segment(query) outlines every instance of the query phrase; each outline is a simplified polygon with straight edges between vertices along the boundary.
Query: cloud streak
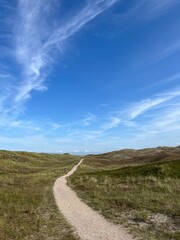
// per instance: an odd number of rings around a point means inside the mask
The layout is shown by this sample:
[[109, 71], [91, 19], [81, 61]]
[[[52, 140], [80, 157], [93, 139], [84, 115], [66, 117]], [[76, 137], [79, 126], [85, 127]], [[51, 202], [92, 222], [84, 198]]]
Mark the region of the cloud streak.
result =
[[40, 0], [37, 1], [33, 0], [19, 0], [18, 9], [18, 21], [15, 33], [16, 43], [16, 49], [15, 54], [17, 59], [22, 67], [23, 71], [20, 78], [24, 79], [18, 87], [15, 99], [16, 104], [21, 103], [30, 97], [32, 90], [38, 90], [42, 91], [46, 90], [44, 83], [47, 76], [47, 70], [54, 60], [54, 50], [58, 49], [61, 54], [64, 49], [64, 43], [71, 37], [85, 26], [89, 22], [102, 12], [119, 0], [103, 0], [87, 1], [87, 4], [76, 15], [65, 20], [59, 19], [59, 25], [54, 27], [52, 12], [55, 6], [53, 5], [54, 1]]
[[140, 22], [144, 22], [152, 20], [164, 14], [165, 13], [171, 8], [179, 4], [179, 1], [177, 0], [137, 0], [139, 1], [134, 1], [134, 4], [129, 8], [127, 10], [122, 16], [124, 19], [132, 19]]
[[166, 78], [156, 82], [157, 83], [154, 83], [139, 90], [142, 91], [156, 87], [164, 85], [171, 83], [173, 83], [179, 80], [180, 78], [180, 72], [177, 73], [172, 75], [168, 77], [166, 77]]
[[92, 123], [96, 121], [96, 116], [94, 114], [90, 113], [88, 113], [86, 117], [83, 119], [82, 119], [81, 123], [82, 121], [82, 125], [86, 127], [91, 125]]
[[[80, 31], [91, 21], [114, 4], [124, 0], [87, 0], [82, 8], [77, 11], [70, 14], [65, 17], [61, 17], [60, 12], [55, 0], [17, 0], [18, 4], [15, 12], [16, 14], [11, 22], [14, 30], [6, 34], [5, 38], [12, 41], [7, 42], [2, 50], [2, 57], [9, 61], [7, 68], [3, 65], [5, 62], [0, 63], [2, 65], [0, 75], [1, 84], [0, 111], [0, 128], [4, 136], [13, 135], [13, 139], [6, 137], [11, 146], [16, 140], [24, 147], [24, 136], [29, 135], [29, 146], [33, 142], [41, 141], [41, 145], [45, 147], [54, 149], [61, 144], [68, 145], [67, 143], [87, 148], [87, 146], [93, 146], [97, 149], [96, 143], [101, 142], [106, 146], [111, 143], [115, 144], [124, 141], [127, 143], [134, 133], [134, 141], [142, 134], [146, 139], [151, 135], [156, 135], [163, 132], [180, 130], [180, 113], [178, 104], [180, 95], [180, 89], [176, 89], [166, 92], [160, 93], [130, 104], [119, 107], [124, 111], [116, 109], [114, 112], [94, 113], [87, 113], [84, 118], [73, 122], [63, 124], [46, 119], [32, 120], [25, 119], [18, 117], [23, 110], [24, 103], [31, 97], [33, 91], [46, 91], [46, 81], [50, 74], [51, 68], [55, 65], [55, 61], [59, 56], [63, 56], [68, 41]], [[135, 2], [133, 6], [128, 9], [123, 17], [144, 22], [152, 20], [162, 15], [170, 8], [179, 4], [177, 0], [140, 0]], [[157, 53], [150, 60], [157, 62], [179, 51], [180, 45], [178, 41], [169, 47], [163, 48]], [[180, 78], [180, 72], [166, 79], [149, 87], [151, 87], [176, 81]], [[7, 2], [0, 0], [4, 8], [8, 7]], [[6, 23], [6, 28], [10, 26]], [[32, 146], [36, 148], [36, 143]]]
[[144, 113], [149, 110], [156, 108], [162, 107], [162, 104], [167, 102], [179, 96], [180, 96], [180, 90], [178, 89], [173, 90], [168, 92], [157, 94], [160, 95], [152, 99], [147, 99], [143, 100], [140, 102], [135, 104], [129, 108], [128, 113], [130, 120], [132, 120], [136, 118]]
[[[89, 112], [85, 118], [75, 122], [64, 125], [60, 123], [53, 122], [49, 120], [30, 121], [21, 119], [22, 120], [1, 118], [0, 125], [3, 130], [8, 132], [8, 129], [15, 132], [14, 138], [19, 142], [24, 143], [20, 140], [24, 134], [24, 130], [30, 139], [40, 139], [42, 147], [46, 146], [53, 151], [56, 151], [60, 145], [64, 149], [68, 149], [67, 144], [71, 144], [71, 147], [76, 145], [79, 150], [86, 149], [97, 149], [101, 151], [107, 151], [106, 146], [111, 150], [118, 146], [115, 148], [125, 147], [148, 146], [148, 140], [149, 141], [154, 144], [160, 144], [158, 142], [162, 143], [165, 138], [166, 137], [171, 135], [173, 131], [176, 132], [176, 136], [175, 140], [171, 139], [168, 140], [171, 145], [174, 141], [178, 141], [178, 134], [180, 134], [180, 107], [179, 103], [180, 95], [180, 88], [170, 90], [167, 92], [161, 92], [149, 98], [132, 104], [125, 108], [125, 110], [111, 112], [107, 112], [105, 116], [100, 116], [90, 113]], [[12, 144], [13, 143], [8, 137], [6, 140]], [[31, 145], [35, 148], [40, 146]], [[51, 140], [51, 144], [47, 143]], [[146, 143], [147, 145], [140, 145]]]
[[[55, 61], [59, 55], [61, 56], [64, 54], [65, 46], [68, 40], [84, 27], [89, 22], [101, 13], [110, 7], [119, 0], [90, 0], [86, 1], [83, 7], [74, 13], [65, 18], [60, 16], [61, 4], [54, 0], [50, 1], [46, 0], [17, 0], [17, 5], [6, 3], [8, 1], [0, 0], [0, 6], [3, 9], [0, 16], [0, 22], [3, 39], [6, 39], [1, 46], [0, 78], [1, 82], [0, 91], [1, 91], [0, 104], [0, 112], [3, 118], [10, 114], [9, 118], [16, 116], [18, 117], [24, 110], [24, 103], [31, 97], [32, 91], [43, 91], [47, 90], [46, 83], [51, 70], [55, 64]], [[3, 13], [6, 13], [4, 17]]]

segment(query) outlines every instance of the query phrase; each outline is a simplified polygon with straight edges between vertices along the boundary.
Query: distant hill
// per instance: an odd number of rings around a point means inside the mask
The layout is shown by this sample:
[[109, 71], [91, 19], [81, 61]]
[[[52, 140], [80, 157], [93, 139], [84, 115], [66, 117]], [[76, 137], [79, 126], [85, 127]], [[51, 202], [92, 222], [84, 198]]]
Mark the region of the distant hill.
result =
[[126, 164], [140, 164], [153, 162], [162, 161], [167, 161], [174, 160], [179, 158], [180, 160], [180, 146], [174, 147], [170, 147], [162, 146], [164, 147], [150, 148], [142, 149], [138, 150], [130, 149], [125, 149], [117, 151], [114, 151], [106, 153], [93, 155], [88, 155], [84, 158], [87, 160], [90, 160], [97, 164], [101, 164], [105, 165], [112, 164]]

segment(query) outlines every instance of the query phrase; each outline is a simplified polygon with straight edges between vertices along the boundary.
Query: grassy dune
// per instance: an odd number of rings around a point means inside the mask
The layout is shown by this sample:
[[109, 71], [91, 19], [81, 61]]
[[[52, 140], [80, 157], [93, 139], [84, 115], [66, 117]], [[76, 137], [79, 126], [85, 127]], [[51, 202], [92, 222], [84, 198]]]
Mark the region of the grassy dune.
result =
[[77, 162], [79, 158], [74, 156], [66, 155], [41, 154], [35, 153], [15, 152], [0, 151], [0, 240], [24, 240], [28, 239], [39, 240], [73, 240], [77, 239], [72, 234], [72, 229], [60, 214], [55, 204], [52, 189], [53, 184], [56, 178], [68, 172]]
[[[180, 239], [180, 234], [179, 230], [180, 224], [180, 159], [180, 148], [156, 148], [158, 149], [132, 150], [124, 150], [98, 155], [92, 155], [84, 157], [84, 161], [75, 174], [69, 178], [69, 183], [86, 203], [112, 221], [116, 223], [121, 223], [128, 227], [129, 231], [134, 235], [144, 240], [175, 240]], [[74, 240], [79, 238], [73, 236], [71, 228], [59, 212], [55, 204], [52, 189], [53, 184], [56, 178], [66, 173], [79, 161], [80, 157], [68, 155], [45, 154], [17, 152], [0, 151], [0, 239], [5, 240]]]
[[106, 154], [91, 156], [86, 157], [84, 163], [74, 175], [69, 179], [69, 183], [86, 203], [114, 222], [123, 224], [129, 228], [129, 230], [133, 235], [145, 240], [161, 240], [180, 239], [180, 178], [180, 148], [163, 148], [161, 149], [149, 149], [137, 151], [133, 150], [127, 150]]

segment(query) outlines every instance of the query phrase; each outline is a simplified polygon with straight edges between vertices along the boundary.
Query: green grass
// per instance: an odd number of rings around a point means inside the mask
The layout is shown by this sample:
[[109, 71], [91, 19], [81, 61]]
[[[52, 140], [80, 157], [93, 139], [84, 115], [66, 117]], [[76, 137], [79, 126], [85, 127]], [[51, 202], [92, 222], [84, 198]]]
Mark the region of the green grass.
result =
[[[95, 164], [91, 162], [89, 156], [80, 168], [73, 176], [69, 178], [69, 183], [83, 200], [89, 205], [109, 219], [116, 223], [124, 224], [134, 236], [147, 240], [161, 240], [180, 239], [180, 231], [179, 233], [180, 224], [180, 160], [166, 161], [160, 161], [148, 163], [138, 166], [123, 167], [120, 163], [118, 166], [117, 161], [111, 164], [103, 163], [103, 160], [98, 163], [94, 160]], [[113, 169], [110, 169], [111, 165]]]
[[[179, 230], [180, 224], [180, 159], [180, 153], [179, 148], [157, 148], [159, 149], [131, 150], [125, 150], [99, 155], [85, 157], [85, 160], [76, 173], [69, 179], [69, 183], [86, 203], [109, 219], [115, 223], [120, 223], [127, 227], [132, 234], [144, 240], [175, 240], [180, 239], [180, 234]], [[0, 240], [75, 240], [79, 238], [74, 236], [71, 228], [59, 212], [54, 200], [52, 189], [55, 179], [69, 171], [81, 158], [67, 154], [60, 155], [54, 154], [46, 154], [19, 152], [0, 151]]]
[[55, 179], [69, 171], [78, 161], [79, 157], [72, 156], [68, 155], [44, 154], [33, 153], [17, 152], [0, 151], [0, 239], [3, 240], [51, 240], [74, 240], [79, 238], [74, 236], [71, 228], [59, 212], [54, 200], [52, 189]]

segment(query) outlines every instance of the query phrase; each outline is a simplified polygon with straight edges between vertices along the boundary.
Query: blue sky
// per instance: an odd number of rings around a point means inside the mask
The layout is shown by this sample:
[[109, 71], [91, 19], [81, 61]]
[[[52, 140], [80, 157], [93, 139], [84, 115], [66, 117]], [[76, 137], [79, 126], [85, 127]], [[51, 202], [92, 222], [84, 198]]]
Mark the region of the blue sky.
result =
[[136, 148], [153, 147], [163, 145], [175, 146], [180, 144], [180, 28], [180, 0], [74, 0], [15, 0], [11, 1], [0, 0], [0, 140], [0, 149], [36, 151], [55, 152], [59, 153], [64, 152], [78, 153], [103, 152], [125, 148]]

